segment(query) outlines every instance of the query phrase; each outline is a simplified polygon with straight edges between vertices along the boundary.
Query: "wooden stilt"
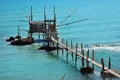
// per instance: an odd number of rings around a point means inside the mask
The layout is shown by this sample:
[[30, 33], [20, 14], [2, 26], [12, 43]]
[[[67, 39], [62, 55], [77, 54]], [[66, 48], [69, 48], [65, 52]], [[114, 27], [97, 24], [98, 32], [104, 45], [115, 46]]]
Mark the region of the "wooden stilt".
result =
[[104, 66], [104, 60], [105, 59], [101, 58], [102, 70], [103, 71], [105, 71]]
[[83, 54], [82, 61], [82, 66], [84, 69], [84, 49], [82, 49], [82, 56]]
[[43, 39], [45, 39], [45, 34], [42, 34]]
[[40, 42], [40, 33], [38, 33], [38, 39]]
[[108, 64], [109, 67], [107, 68], [111, 69], [111, 58], [109, 56], [109, 64], [108, 62], [109, 66]]
[[[71, 52], [72, 60], [74, 60], [73, 53], [74, 52]], [[71, 39], [71, 49], [73, 49], [73, 44]]]
[[[62, 56], [64, 53], [64, 47], [62, 47]], [[64, 43], [64, 39], [62, 37], [62, 45]]]
[[64, 48], [62, 46], [62, 56], [64, 53]]
[[66, 60], [68, 63], [68, 51], [67, 46], [68, 48], [68, 42], [66, 40]]
[[55, 43], [53, 42], [52, 41], [52, 46], [55, 47]]
[[62, 37], [62, 44], [64, 44], [64, 39]]
[[[94, 50], [92, 50], [92, 59], [94, 62]], [[93, 74], [94, 72], [94, 64], [92, 64]]]
[[88, 48], [87, 55], [86, 66], [87, 67], [89, 67], [89, 60], [88, 62], [89, 54], [89, 50]]
[[83, 43], [81, 43], [81, 52], [83, 48]]
[[59, 54], [59, 49], [58, 38], [57, 41], [57, 57]]
[[77, 54], [78, 44], [76, 42], [76, 49], [75, 60], [75, 67], [77, 67]]
[[87, 54], [86, 65], [86, 72], [88, 75], [89, 71], [88, 69], [90, 68], [89, 65], [89, 60], [88, 62], [89, 54], [89, 50], [88, 48]]
[[33, 19], [32, 9], [32, 5], [31, 8], [31, 22]]
[[18, 24], [18, 38], [20, 35], [20, 29]]

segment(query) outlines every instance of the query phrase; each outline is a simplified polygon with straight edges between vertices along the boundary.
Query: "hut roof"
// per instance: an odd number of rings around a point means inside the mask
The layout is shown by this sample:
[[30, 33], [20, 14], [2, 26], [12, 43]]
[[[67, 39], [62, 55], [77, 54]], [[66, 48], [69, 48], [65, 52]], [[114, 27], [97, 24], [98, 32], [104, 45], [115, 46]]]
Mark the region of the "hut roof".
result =
[[35, 25], [39, 25], [44, 24], [44, 21], [31, 21], [30, 24]]

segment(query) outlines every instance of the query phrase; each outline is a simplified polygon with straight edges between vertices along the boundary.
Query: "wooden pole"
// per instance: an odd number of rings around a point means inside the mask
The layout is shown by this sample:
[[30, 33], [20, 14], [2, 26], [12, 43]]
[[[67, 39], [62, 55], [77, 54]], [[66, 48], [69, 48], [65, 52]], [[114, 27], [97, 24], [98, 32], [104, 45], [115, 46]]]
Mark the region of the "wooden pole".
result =
[[[92, 50], [92, 59], [94, 62], [94, 50]], [[93, 72], [94, 74], [94, 64], [92, 64]]]
[[[62, 54], [64, 54], [64, 47], [62, 47]], [[62, 45], [64, 43], [64, 39], [62, 37]]]
[[33, 19], [32, 9], [32, 5], [31, 8], [31, 22]]
[[81, 52], [83, 48], [83, 43], [81, 43]]
[[89, 60], [88, 62], [89, 54], [89, 50], [88, 48], [87, 55], [86, 66], [87, 67], [89, 67]]
[[40, 33], [38, 33], [38, 36], [40, 42]]
[[68, 42], [66, 40], [66, 60], [68, 63], [68, 51], [67, 46], [68, 48]]
[[77, 67], [77, 54], [78, 44], [76, 42], [76, 50], [75, 61], [75, 67]]
[[46, 20], [46, 8], [44, 4], [44, 25], [47, 32]]
[[108, 62], [109, 66], [109, 69], [111, 69], [111, 58], [109, 56], [109, 64]]
[[59, 49], [58, 38], [57, 41], [57, 57], [59, 54]]
[[20, 33], [19, 24], [18, 27], [18, 37], [20, 37]]
[[[32, 32], [28, 32], [28, 37], [32, 37]], [[31, 22], [30, 16], [28, 16], [29, 20], [29, 30], [30, 28], [30, 20]]]
[[64, 39], [62, 37], [62, 44], [64, 44]]
[[[73, 43], [71, 39], [71, 49], [73, 49]], [[71, 56], [72, 56], [72, 60], [74, 60], [73, 53], [72, 51]]]
[[102, 70], [102, 71], [106, 70], [104, 68], [104, 60], [105, 59], [101, 58]]
[[56, 17], [55, 8], [55, 4], [54, 7], [54, 12], [53, 10], [54, 14], [54, 26], [56, 26]]
[[84, 49], [82, 49], [82, 56], [83, 54], [82, 61], [82, 67], [84, 67]]

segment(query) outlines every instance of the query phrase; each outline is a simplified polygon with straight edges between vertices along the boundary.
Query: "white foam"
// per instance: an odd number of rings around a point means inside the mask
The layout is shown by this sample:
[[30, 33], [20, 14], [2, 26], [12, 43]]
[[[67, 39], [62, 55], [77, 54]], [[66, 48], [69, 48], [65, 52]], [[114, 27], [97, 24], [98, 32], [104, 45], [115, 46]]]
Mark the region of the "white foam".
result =
[[120, 45], [116, 45], [118, 44], [114, 45], [94, 45], [90, 47], [91, 49], [96, 50], [106, 50], [111, 51], [120, 52]]
[[[95, 45], [89, 45], [86, 47], [84, 47], [84, 50], [89, 50], [87, 49], [96, 50], [105, 50], [117, 52], [120, 52], [120, 43], [117, 43], [113, 44], [107, 44]], [[78, 47], [78, 50], [81, 51], [81, 47]]]

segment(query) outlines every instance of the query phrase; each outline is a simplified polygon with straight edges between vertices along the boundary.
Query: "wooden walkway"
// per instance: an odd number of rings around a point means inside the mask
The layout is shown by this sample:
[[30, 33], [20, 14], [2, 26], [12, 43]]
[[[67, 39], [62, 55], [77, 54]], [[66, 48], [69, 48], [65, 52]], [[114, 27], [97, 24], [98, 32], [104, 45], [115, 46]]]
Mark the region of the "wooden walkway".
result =
[[[102, 68], [102, 64], [99, 63], [94, 60], [90, 59], [92, 58], [87, 58], [87, 57], [82, 55], [81, 53], [77, 51], [78, 52], [76, 53], [76, 50], [73, 49], [63, 44], [62, 42], [58, 41], [52, 37], [51, 36], [51, 40], [56, 43], [60, 45], [62, 47], [69, 50], [71, 52], [75, 54], [76, 54], [78, 55], [76, 56], [84, 57], [85, 60], [87, 60], [93, 64], [99, 67], [100, 68]], [[120, 78], [120, 73], [114, 70], [107, 68], [109, 67], [104, 66], [104, 69], [115, 76], [119, 78]]]

